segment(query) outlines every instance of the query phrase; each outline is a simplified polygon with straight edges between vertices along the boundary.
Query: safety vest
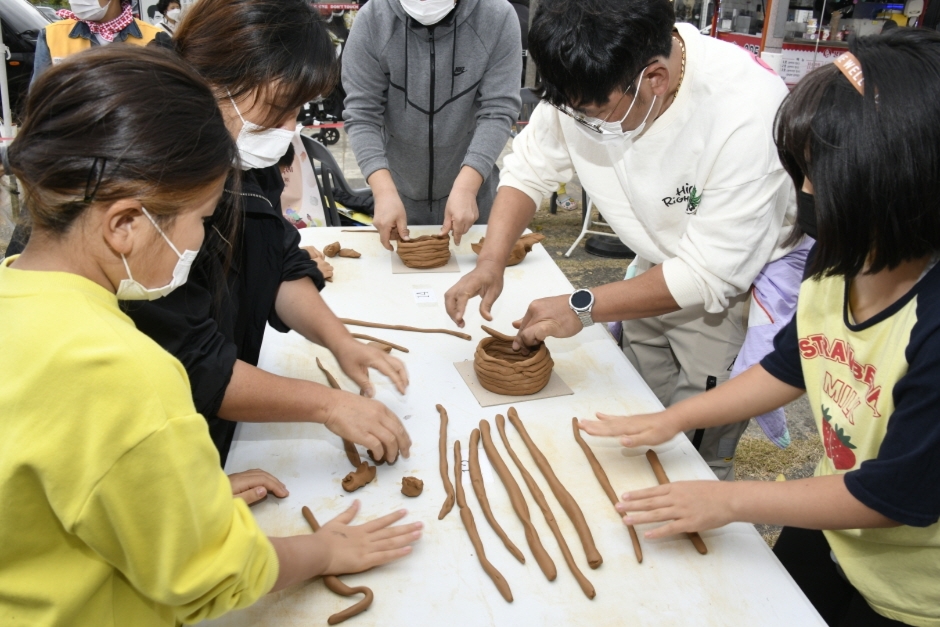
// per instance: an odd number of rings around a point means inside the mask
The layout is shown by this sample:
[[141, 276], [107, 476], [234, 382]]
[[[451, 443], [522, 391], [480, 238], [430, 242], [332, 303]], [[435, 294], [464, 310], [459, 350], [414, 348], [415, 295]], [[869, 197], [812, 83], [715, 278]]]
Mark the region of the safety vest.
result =
[[[50, 53], [52, 64], [59, 64], [64, 58], [92, 47], [91, 41], [83, 37], [69, 37], [77, 22], [69, 19], [49, 24], [45, 27], [46, 40]], [[124, 42], [137, 45], [147, 45], [162, 30], [141, 20], [135, 19], [136, 24], [140, 31], [142, 38], [131, 35], [127, 36]]]

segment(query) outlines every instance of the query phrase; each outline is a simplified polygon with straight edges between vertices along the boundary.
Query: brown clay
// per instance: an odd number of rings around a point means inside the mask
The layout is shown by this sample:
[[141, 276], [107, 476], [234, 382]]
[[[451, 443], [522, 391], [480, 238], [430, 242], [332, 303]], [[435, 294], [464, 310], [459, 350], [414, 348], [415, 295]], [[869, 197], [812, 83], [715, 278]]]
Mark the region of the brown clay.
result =
[[[616, 506], [619, 501], [606, 473], [589, 446], [584, 440], [580, 433], [577, 418], [572, 418], [572, 425], [574, 438], [583, 451], [597, 479], [612, 505]], [[635, 528], [631, 525], [627, 525], [635, 553], [638, 563], [642, 563], [643, 559], [642, 551]]]
[[424, 484], [423, 481], [414, 477], [404, 477], [402, 481], [402, 486], [401, 493], [406, 496], [411, 497], [417, 497], [422, 493]]
[[[328, 625], [338, 624], [368, 609], [373, 602], [374, 596], [370, 588], [363, 586], [353, 588], [342, 582], [337, 576], [327, 575], [323, 577], [324, 583], [329, 590], [339, 595], [348, 597], [360, 593], [364, 595], [363, 599], [347, 609], [332, 615], [328, 619]], [[302, 513], [315, 534], [319, 530], [320, 526], [309, 507], [303, 506]]]
[[456, 487], [456, 498], [461, 519], [467, 531], [476, 552], [481, 565], [486, 573], [490, 576], [500, 593], [507, 602], [512, 602], [513, 598], [509, 585], [501, 574], [486, 558], [484, 548], [476, 527], [472, 512], [467, 506], [461, 480], [462, 464], [460, 444], [458, 439], [454, 444], [455, 463], [454, 468]]
[[593, 599], [596, 595], [594, 587], [579, 569], [563, 536], [543, 492], [525, 468], [511, 446], [505, 431], [505, 421], [501, 414], [496, 416], [497, 426], [504, 445], [522, 475], [524, 480], [542, 512], [562, 552], [567, 565], [578, 582], [583, 592], [588, 598]]
[[376, 471], [376, 467], [370, 465], [366, 462], [362, 462], [356, 470], [346, 475], [342, 481], [342, 486], [345, 491], [350, 492], [357, 490], [375, 479]]
[[392, 346], [379, 342], [373, 341], [367, 343], [368, 345], [383, 351], [390, 354], [393, 349]]
[[371, 449], [367, 449], [367, 454], [370, 459], [377, 465], [385, 464], [386, 462], [385, 457], [377, 459]]
[[[545, 239], [544, 235], [540, 233], [532, 233], [523, 236], [514, 244], [507, 262], [506, 266], [513, 266], [520, 263], [532, 249], [534, 245]], [[476, 243], [471, 244], [472, 251], [479, 255], [483, 247], [485, 236]]]
[[542, 343], [527, 355], [513, 350], [512, 346], [513, 338], [484, 326], [483, 329], [492, 336], [480, 341], [474, 355], [474, 370], [480, 383], [485, 389], [498, 394], [518, 396], [535, 394], [545, 387], [549, 381], [554, 364], [546, 345]]
[[360, 258], [361, 254], [353, 249], [343, 248], [338, 251], [338, 257], [353, 258]]
[[[355, 445], [350, 441], [344, 438], [343, 439], [344, 449], [348, 459], [353, 466], [358, 468], [361, 462], [361, 458]], [[341, 389], [340, 385], [333, 375], [324, 367], [317, 357], [316, 362], [318, 367], [325, 375], [331, 388], [336, 389]]]
[[340, 318], [340, 321], [344, 324], [352, 326], [358, 326], [383, 329], [423, 333], [447, 334], [469, 341], [473, 338], [468, 334], [447, 329], [435, 328], [422, 328], [400, 325], [393, 325], [363, 321], [345, 318]]
[[401, 352], [406, 353], [410, 352], [408, 348], [375, 337], [363, 334], [351, 333], [352, 337], [369, 342], [374, 342], [386, 345]]
[[404, 265], [410, 268], [429, 269], [440, 267], [446, 265], [450, 259], [451, 253], [449, 247], [450, 239], [449, 235], [427, 235], [406, 241], [398, 241], [397, 248], [397, 253]]
[[[449, 478], [449, 473], [447, 461], [447, 448], [446, 450], [448, 417], [446, 410], [442, 405], [438, 404], [436, 408], [439, 413], [440, 417], [439, 454], [440, 462], [439, 462], [441, 478], [446, 492], [446, 498], [439, 514], [439, 520], [443, 519], [452, 509], [455, 501], [455, 494], [454, 487]], [[459, 475], [455, 478], [459, 479]]]
[[472, 486], [485, 516], [491, 527], [500, 538], [509, 552], [521, 563], [525, 564], [525, 558], [523, 554], [510, 539], [494, 517], [487, 497], [479, 462], [479, 453], [478, 449], [480, 434], [479, 429], [474, 429], [471, 434], [469, 445], [469, 470]]
[[[650, 449], [645, 454], [660, 485], [664, 485], [670, 483], [656, 452]], [[703, 555], [707, 554], [707, 548], [703, 540], [699, 534], [695, 532], [686, 534], [698, 552]]]
[[524, 527], [527, 542], [540, 568], [549, 581], [554, 581], [557, 575], [555, 564], [542, 545], [537, 532], [531, 521], [530, 514], [523, 494], [517, 483], [499, 454], [492, 440], [489, 423], [485, 420], [480, 420], [480, 428], [483, 445], [491, 464], [498, 474], [508, 493], [513, 508]]
[[341, 250], [341, 246], [338, 241], [324, 247], [323, 253], [326, 257], [331, 258], [335, 257]]
[[594, 570], [602, 564], [603, 560], [596, 548], [588, 525], [578, 504], [557, 478], [548, 461], [530, 437], [524, 425], [521, 421], [515, 409], [511, 407], [508, 411], [508, 418], [519, 433], [537, 465], [547, 481], [554, 495], [568, 515], [576, 529], [585, 552], [589, 566]]

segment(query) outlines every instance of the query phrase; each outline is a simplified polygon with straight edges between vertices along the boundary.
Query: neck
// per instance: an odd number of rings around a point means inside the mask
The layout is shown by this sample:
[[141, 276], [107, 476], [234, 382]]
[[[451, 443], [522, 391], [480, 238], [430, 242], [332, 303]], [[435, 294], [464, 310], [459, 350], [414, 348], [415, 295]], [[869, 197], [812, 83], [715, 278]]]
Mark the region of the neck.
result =
[[672, 49], [666, 64], [669, 70], [669, 82], [667, 91], [663, 97], [664, 103], [659, 115], [659, 117], [672, 106], [676, 98], [677, 91], [680, 87], [680, 79], [682, 78], [683, 48], [684, 42], [680, 45], [681, 37], [677, 32], [673, 32]]
[[855, 323], [860, 324], [876, 315], [900, 299], [912, 289], [924, 271], [932, 257], [928, 256], [915, 260], [902, 262], [897, 268], [886, 270], [873, 274], [862, 273], [852, 279], [849, 292], [849, 304]]
[[118, 17], [122, 13], [123, 9], [123, 5], [121, 0], [111, 0], [107, 11], [104, 16], [99, 22], [104, 23], [110, 21]]
[[60, 237], [50, 235], [34, 228], [27, 246], [11, 267], [19, 270], [57, 272], [63, 272], [78, 275], [90, 280], [115, 294], [116, 289], [96, 257], [88, 254], [89, 247], [88, 242], [77, 241], [82, 231], [79, 225], [73, 225], [68, 234]]

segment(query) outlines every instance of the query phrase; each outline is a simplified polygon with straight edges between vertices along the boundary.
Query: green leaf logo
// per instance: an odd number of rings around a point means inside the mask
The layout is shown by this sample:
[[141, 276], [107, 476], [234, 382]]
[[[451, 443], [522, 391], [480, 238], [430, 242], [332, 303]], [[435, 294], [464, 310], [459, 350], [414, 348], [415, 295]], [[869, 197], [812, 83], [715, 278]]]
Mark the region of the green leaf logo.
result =
[[696, 213], [697, 209], [700, 204], [702, 200], [703, 195], [697, 192], [697, 188], [693, 185], [690, 195], [686, 212], [689, 214], [693, 214]]

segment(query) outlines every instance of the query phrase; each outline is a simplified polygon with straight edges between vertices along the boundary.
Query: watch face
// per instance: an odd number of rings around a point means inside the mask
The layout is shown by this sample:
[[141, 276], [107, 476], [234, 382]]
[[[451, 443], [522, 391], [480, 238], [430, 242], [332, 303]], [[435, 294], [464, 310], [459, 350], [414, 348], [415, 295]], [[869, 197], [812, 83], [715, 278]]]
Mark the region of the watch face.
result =
[[570, 302], [573, 307], [577, 309], [584, 309], [591, 305], [594, 296], [587, 290], [577, 290], [571, 295]]

